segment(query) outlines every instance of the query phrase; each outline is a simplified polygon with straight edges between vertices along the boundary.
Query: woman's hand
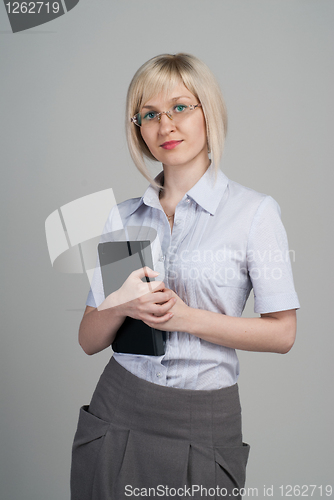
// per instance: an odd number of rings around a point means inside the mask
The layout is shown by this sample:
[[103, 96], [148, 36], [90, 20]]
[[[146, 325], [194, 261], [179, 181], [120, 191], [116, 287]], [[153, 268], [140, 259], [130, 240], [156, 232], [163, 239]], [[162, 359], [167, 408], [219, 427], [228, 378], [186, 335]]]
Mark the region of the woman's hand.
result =
[[294, 343], [296, 331], [296, 310], [287, 310], [264, 314], [259, 318], [244, 318], [228, 316], [224, 314], [190, 307], [185, 304], [175, 292], [168, 290], [176, 302], [170, 310], [171, 317], [163, 322], [159, 322], [154, 317], [149, 321], [144, 321], [150, 326], [165, 331], [173, 331], [186, 332], [209, 342], [231, 348], [252, 351], [285, 353], [289, 351]]
[[153, 316], [150, 321], [145, 321], [145, 323], [152, 327], [165, 331], [186, 331], [185, 328], [186, 322], [190, 313], [191, 308], [185, 304], [179, 296], [173, 291], [169, 289], [165, 289], [164, 292], [169, 293], [174, 301], [174, 304], [170, 310], [167, 319], [162, 321], [162, 318], [157, 318]]
[[168, 312], [173, 306], [176, 300], [171, 290], [166, 289], [164, 283], [160, 281], [144, 282], [141, 280], [146, 276], [152, 278], [160, 274], [147, 267], [145, 267], [131, 273], [119, 290], [109, 295], [103, 303], [98, 308], [99, 311], [117, 306], [122, 315], [131, 317], [135, 319], [139, 319], [147, 323], [153, 318], [157, 324], [167, 321], [172, 315]]

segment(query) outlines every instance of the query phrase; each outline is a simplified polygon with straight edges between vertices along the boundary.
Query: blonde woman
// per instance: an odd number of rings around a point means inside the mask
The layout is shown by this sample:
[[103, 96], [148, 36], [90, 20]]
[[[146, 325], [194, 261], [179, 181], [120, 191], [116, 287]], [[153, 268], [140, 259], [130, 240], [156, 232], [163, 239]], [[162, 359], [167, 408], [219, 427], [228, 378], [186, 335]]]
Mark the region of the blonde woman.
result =
[[[104, 298], [100, 271], [96, 270], [79, 332], [79, 341], [86, 354], [94, 354], [110, 346], [126, 317], [138, 319], [155, 328], [166, 332], [166, 352], [160, 356], [115, 353], [103, 373], [89, 405], [81, 409], [77, 433], [74, 441], [71, 484], [73, 500], [119, 500], [130, 496], [160, 498], [174, 497], [211, 498], [225, 496], [241, 497], [239, 491], [244, 485], [249, 446], [242, 441], [241, 414], [237, 383], [239, 367], [235, 349], [283, 353], [289, 352], [294, 342], [296, 329], [296, 309], [300, 306], [293, 284], [286, 237], [277, 203], [270, 197], [244, 187], [228, 179], [219, 168], [227, 124], [224, 102], [217, 82], [205, 64], [193, 56], [182, 54], [154, 56], [137, 71], [128, 89], [126, 118], [128, 144], [135, 165], [151, 183], [142, 197], [125, 201], [112, 210], [105, 228], [106, 235], [119, 229], [119, 216], [123, 226], [147, 226], [156, 230], [161, 250], [154, 260], [154, 269], [146, 268], [134, 271], [117, 291]], [[256, 318], [240, 318], [251, 288], [254, 288]], [[153, 181], [145, 164], [145, 157], [162, 163], [162, 172]], [[143, 281], [144, 276], [157, 279], [150, 284]]]

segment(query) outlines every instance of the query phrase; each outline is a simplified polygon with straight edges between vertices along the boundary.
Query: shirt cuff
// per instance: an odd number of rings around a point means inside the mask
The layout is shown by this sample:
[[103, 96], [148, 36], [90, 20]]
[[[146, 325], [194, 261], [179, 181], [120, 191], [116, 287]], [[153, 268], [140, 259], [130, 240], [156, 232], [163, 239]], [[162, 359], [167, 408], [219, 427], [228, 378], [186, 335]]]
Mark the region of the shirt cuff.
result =
[[276, 312], [293, 309], [299, 309], [300, 307], [299, 301], [296, 293], [280, 293], [282, 294], [269, 295], [262, 297], [255, 297], [254, 304], [254, 312], [261, 314]]

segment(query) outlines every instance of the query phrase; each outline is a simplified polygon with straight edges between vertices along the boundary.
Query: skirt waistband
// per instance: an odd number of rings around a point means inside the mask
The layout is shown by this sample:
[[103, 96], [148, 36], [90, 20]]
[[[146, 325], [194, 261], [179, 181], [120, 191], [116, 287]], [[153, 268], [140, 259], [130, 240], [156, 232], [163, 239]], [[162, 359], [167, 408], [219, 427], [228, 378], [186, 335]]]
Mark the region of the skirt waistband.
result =
[[222, 389], [205, 391], [201, 390], [197, 391], [160, 386], [139, 378], [131, 373], [112, 358], [100, 378], [89, 407], [90, 412], [101, 419], [120, 427], [151, 434], [152, 432], [162, 436], [200, 442], [206, 442], [207, 445], [220, 443], [227, 447], [229, 443], [235, 447], [235, 442], [241, 440], [241, 411], [237, 384]]

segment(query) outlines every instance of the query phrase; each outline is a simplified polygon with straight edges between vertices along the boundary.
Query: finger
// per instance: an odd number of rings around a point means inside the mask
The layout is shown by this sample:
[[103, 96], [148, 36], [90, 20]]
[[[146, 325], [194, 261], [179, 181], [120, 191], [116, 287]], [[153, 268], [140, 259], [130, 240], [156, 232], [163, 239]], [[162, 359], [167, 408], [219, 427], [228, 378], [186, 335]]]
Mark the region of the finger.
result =
[[153, 301], [157, 304], [161, 304], [170, 300], [173, 299], [175, 304], [177, 301], [178, 297], [173, 294], [163, 292], [159, 292], [155, 294], [154, 293], [154, 297], [156, 295], [157, 296], [157, 300]]
[[141, 310], [143, 314], [147, 313], [148, 314], [152, 314], [162, 316], [160, 315], [164, 314], [176, 304], [176, 299], [173, 297], [166, 300], [165, 298], [161, 300], [153, 300], [154, 295], [164, 295], [162, 294], [145, 294], [138, 298], [138, 301], [133, 301], [133, 306]]
[[175, 301], [174, 299], [170, 299], [169, 301], [161, 305], [159, 304], [154, 304], [153, 313], [155, 316], [159, 317], [163, 316], [171, 310], [175, 303]]
[[155, 304], [161, 304], [161, 305], [171, 300], [174, 300], [173, 304], [174, 303], [175, 303], [177, 299], [169, 294], [167, 294], [163, 292], [156, 292], [150, 296], [149, 299], [151, 301]]
[[164, 291], [170, 293], [172, 295], [176, 295], [176, 293], [172, 290], [166, 287], [165, 287]]
[[164, 315], [159, 317], [157, 316], [151, 316], [147, 319], [143, 319], [144, 322], [150, 326], [155, 327], [156, 327], [159, 325], [163, 325], [165, 322], [167, 327], [167, 322], [173, 317], [173, 313], [169, 312]]
[[[138, 291], [138, 297], [143, 295], [147, 295], [146, 299], [151, 302], [158, 302], [157, 298], [156, 297], [156, 292], [163, 289], [164, 288], [164, 284], [159, 282], [154, 282], [146, 283], [142, 282], [136, 287]], [[154, 286], [154, 290], [152, 290], [152, 285]], [[160, 293], [162, 292], [157, 292]]]
[[159, 273], [153, 270], [147, 266], [144, 267], [134, 271], [131, 273], [132, 275], [141, 279], [145, 277], [155, 277], [159, 275]]
[[170, 298], [174, 298], [177, 299], [178, 297], [173, 291], [165, 288], [162, 292], [167, 299], [168, 301]]
[[156, 293], [157, 292], [165, 290], [165, 284], [161, 281], [153, 281], [150, 283], [151, 287], [151, 291]]

